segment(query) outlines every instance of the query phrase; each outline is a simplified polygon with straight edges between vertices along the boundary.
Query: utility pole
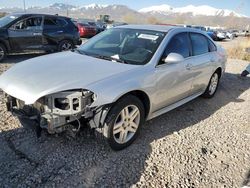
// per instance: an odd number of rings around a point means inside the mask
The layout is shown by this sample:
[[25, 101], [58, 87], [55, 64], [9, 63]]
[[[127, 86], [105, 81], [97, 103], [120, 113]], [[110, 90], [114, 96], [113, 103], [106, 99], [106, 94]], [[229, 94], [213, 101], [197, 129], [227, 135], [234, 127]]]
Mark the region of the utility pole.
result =
[[23, 0], [24, 11], [26, 14], [26, 5], [25, 0]]

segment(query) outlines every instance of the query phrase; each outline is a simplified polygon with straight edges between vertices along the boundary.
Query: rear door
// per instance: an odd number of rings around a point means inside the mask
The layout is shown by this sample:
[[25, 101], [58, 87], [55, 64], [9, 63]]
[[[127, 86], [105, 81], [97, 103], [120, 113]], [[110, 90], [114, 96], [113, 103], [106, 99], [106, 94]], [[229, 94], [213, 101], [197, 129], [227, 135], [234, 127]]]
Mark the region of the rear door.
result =
[[57, 46], [59, 42], [60, 41], [66, 38], [67, 38], [67, 34], [65, 32], [65, 27], [68, 23], [62, 18], [54, 16], [45, 16], [44, 21], [43, 39], [43, 43], [47, 46], [52, 46], [57, 47]]
[[189, 96], [190, 94], [191, 87], [193, 80], [193, 76], [191, 71], [190, 71], [188, 66], [192, 63], [191, 52], [191, 46], [189, 37], [187, 32], [183, 32], [175, 35], [169, 42], [161, 59], [165, 58], [171, 53], [178, 53], [184, 57], [184, 61], [177, 63], [173, 64], [169, 63], [165, 63], [162, 61], [160, 61], [157, 67], [155, 72], [157, 80], [156, 79], [157, 87], [155, 95], [156, 95], [157, 101], [154, 105], [156, 110], [160, 110], [160, 109], [175, 103]]
[[11, 26], [8, 30], [8, 32], [10, 44], [13, 50], [18, 51], [28, 50], [32, 50], [41, 48], [42, 42], [42, 27], [43, 17], [41, 16], [33, 16], [19, 21]]
[[212, 42], [205, 35], [198, 33], [190, 33], [190, 38], [192, 45], [192, 51], [193, 61], [190, 65], [189, 69], [193, 74], [194, 78], [192, 86], [192, 91], [191, 89], [192, 94], [202, 92], [205, 90], [212, 74], [213, 68], [213, 62], [217, 61], [216, 57], [217, 57], [215, 54], [216, 48]]

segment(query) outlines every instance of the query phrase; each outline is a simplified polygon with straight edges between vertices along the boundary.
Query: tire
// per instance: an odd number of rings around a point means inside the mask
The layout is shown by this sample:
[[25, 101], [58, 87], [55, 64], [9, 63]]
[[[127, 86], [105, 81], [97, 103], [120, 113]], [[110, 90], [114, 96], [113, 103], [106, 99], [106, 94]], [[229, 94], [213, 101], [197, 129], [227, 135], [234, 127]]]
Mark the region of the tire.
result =
[[68, 51], [74, 49], [74, 47], [73, 43], [69, 40], [64, 40], [60, 42], [58, 46], [58, 51], [62, 52], [63, 51]]
[[[107, 126], [107, 140], [110, 147], [114, 150], [121, 150], [131, 145], [138, 136], [141, 127], [145, 120], [145, 111], [143, 103], [136, 97], [132, 95], [129, 95], [122, 98], [114, 104], [114, 105], [109, 112], [105, 121], [105, 125]], [[127, 114], [131, 114], [131, 116], [129, 115]]]
[[219, 84], [220, 76], [217, 70], [211, 77], [208, 85], [205, 92], [204, 92], [202, 96], [205, 98], [212, 98], [215, 94], [217, 90]]
[[7, 52], [7, 51], [4, 45], [2, 44], [0, 44], [0, 62], [4, 60], [6, 56]]

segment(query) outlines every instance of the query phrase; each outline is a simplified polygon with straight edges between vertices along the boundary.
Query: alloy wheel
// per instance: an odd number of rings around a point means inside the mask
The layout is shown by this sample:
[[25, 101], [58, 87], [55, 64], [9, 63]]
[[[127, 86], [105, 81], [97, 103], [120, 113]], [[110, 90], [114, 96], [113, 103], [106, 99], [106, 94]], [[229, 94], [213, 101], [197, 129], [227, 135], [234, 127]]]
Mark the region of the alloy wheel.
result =
[[117, 117], [114, 124], [113, 130], [113, 134], [114, 138], [117, 143], [122, 144], [126, 143], [131, 140], [136, 133], [140, 123], [140, 112], [137, 106], [133, 105], [129, 105], [122, 109], [121, 111]]
[[217, 88], [218, 83], [219, 79], [218, 75], [216, 72], [212, 77], [210, 83], [209, 90], [209, 94], [212, 95], [214, 94]]
[[67, 42], [63, 44], [61, 48], [62, 51], [67, 51], [72, 49], [72, 44], [69, 42]]
[[3, 48], [0, 46], [0, 61], [3, 57], [4, 58], [5, 53]]

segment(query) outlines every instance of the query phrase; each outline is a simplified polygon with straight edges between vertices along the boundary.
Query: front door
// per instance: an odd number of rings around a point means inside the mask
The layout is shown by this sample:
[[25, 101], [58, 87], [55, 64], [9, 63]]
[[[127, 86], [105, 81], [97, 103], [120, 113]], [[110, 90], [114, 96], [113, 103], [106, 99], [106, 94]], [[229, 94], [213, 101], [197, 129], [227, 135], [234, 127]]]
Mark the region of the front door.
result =
[[41, 48], [42, 44], [42, 36], [43, 32], [42, 25], [42, 20], [43, 20], [42, 16], [33, 16], [35, 17], [31, 17], [21, 20], [14, 24], [8, 29], [10, 45], [14, 51], [18, 51], [33, 50]]
[[192, 62], [192, 58], [190, 57], [191, 53], [191, 47], [190, 40], [187, 33], [179, 33], [172, 38], [168, 44], [162, 57], [163, 58], [167, 57], [171, 53], [177, 53], [183, 56], [184, 60], [180, 62], [172, 64], [170, 63], [159, 62], [159, 63], [155, 70], [155, 74], [157, 86], [157, 89], [155, 95], [157, 101], [154, 105], [155, 111], [163, 108], [172, 104], [189, 96], [193, 80], [193, 75], [189, 68]]

